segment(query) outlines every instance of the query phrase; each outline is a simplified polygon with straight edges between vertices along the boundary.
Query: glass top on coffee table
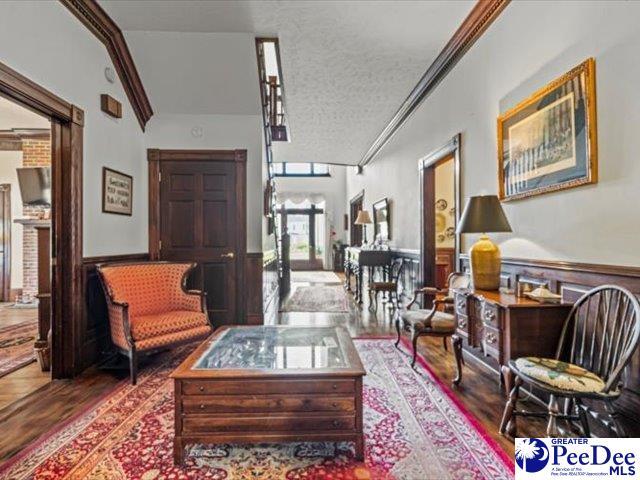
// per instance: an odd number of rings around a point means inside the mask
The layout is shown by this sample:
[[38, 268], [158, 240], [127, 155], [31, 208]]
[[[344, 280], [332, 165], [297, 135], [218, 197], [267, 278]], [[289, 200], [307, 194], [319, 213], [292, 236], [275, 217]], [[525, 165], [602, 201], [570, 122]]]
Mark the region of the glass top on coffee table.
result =
[[218, 335], [193, 364], [192, 370], [233, 369], [289, 370], [311, 369], [340, 369], [353, 367], [353, 353], [348, 350], [356, 351], [346, 331], [338, 327], [300, 327], [278, 326], [256, 326], [254, 327], [230, 327]]

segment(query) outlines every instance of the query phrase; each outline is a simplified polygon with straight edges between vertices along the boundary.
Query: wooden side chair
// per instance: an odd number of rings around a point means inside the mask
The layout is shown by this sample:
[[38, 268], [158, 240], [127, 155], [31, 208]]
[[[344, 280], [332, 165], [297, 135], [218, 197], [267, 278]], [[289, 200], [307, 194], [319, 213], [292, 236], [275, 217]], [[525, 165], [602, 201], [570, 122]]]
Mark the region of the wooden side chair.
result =
[[[583, 437], [590, 437], [588, 418], [588, 407], [583, 403], [583, 399], [602, 400], [611, 420], [606, 423], [619, 437], [627, 436], [611, 403], [620, 396], [622, 389], [621, 375], [639, 344], [640, 332], [640, 305], [637, 298], [625, 288], [609, 285], [593, 288], [576, 302], [566, 320], [560, 338], [555, 358], [524, 357], [509, 361], [509, 367], [514, 376], [514, 386], [505, 407], [499, 433], [515, 437], [517, 433], [516, 417], [548, 417], [547, 435], [551, 437], [558, 436], [557, 419], [579, 421]], [[519, 391], [523, 381], [549, 395], [548, 412], [530, 412], [516, 409]], [[561, 413], [558, 406], [558, 398], [569, 399], [568, 407]]]
[[[415, 365], [417, 354], [417, 341], [420, 336], [442, 337], [445, 350], [447, 350], [447, 338], [451, 337], [457, 370], [457, 375], [453, 381], [453, 385], [458, 385], [462, 377], [462, 365], [464, 361], [462, 354], [462, 339], [456, 333], [457, 324], [454, 309], [454, 300], [453, 289], [459, 289], [468, 288], [470, 284], [470, 278], [467, 274], [453, 272], [448, 279], [448, 288], [443, 290], [432, 287], [424, 287], [414, 291], [414, 297], [407, 307], [396, 319], [397, 341], [395, 345], [398, 347], [402, 331], [410, 332], [412, 339], [413, 355], [411, 365], [413, 369]], [[432, 309], [410, 310], [416, 302], [419, 295], [436, 295]]]
[[369, 309], [371, 310], [375, 309], [377, 312], [378, 298], [379, 293], [385, 293], [389, 295], [389, 298], [396, 309], [398, 308], [399, 286], [404, 267], [404, 258], [394, 258], [389, 267], [389, 281], [371, 281], [368, 286], [369, 290]]

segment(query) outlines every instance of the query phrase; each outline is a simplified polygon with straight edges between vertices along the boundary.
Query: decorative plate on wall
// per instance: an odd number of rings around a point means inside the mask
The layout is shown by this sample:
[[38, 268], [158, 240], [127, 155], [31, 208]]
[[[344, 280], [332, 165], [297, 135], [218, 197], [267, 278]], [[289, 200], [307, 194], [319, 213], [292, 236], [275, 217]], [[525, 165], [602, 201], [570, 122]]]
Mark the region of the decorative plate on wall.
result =
[[438, 199], [435, 205], [437, 210], [442, 211], [446, 209], [448, 205], [447, 201], [444, 199]]
[[455, 231], [454, 227], [448, 227], [445, 233], [446, 237], [450, 239], [455, 237]]

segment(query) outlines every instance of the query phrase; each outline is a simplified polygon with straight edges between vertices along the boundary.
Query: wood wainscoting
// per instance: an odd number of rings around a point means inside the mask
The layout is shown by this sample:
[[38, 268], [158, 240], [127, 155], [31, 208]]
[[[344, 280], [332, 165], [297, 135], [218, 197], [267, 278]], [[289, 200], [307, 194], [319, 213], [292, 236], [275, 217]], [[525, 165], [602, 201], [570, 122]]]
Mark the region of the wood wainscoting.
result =
[[95, 363], [113, 351], [113, 347], [110, 338], [108, 314], [106, 302], [96, 268], [97, 264], [109, 262], [132, 262], [149, 260], [149, 253], [128, 254], [90, 257], [83, 258], [82, 276], [84, 299], [81, 329], [82, 354], [81, 363], [84, 369]]
[[[403, 258], [405, 263], [401, 280], [400, 295], [402, 302], [406, 304], [413, 296], [414, 290], [423, 286], [421, 279], [421, 271], [423, 267], [420, 260], [420, 254], [419, 250], [402, 249], [394, 249], [392, 252], [392, 258]], [[455, 249], [451, 248], [438, 248], [436, 251], [436, 284], [427, 286], [434, 286], [440, 288], [446, 288], [449, 274], [453, 272], [455, 264]]]
[[252, 252], [246, 254], [245, 267], [245, 275], [246, 285], [244, 292], [246, 303], [245, 309], [246, 313], [246, 324], [251, 325], [261, 325], [263, 322], [263, 252]]
[[[534, 285], [547, 284], [550, 290], [563, 296], [565, 300], [573, 302], [590, 289], [599, 285], [610, 284], [621, 286], [640, 296], [640, 268], [619, 266], [591, 264], [557, 261], [551, 261], [511, 258], [502, 258], [502, 264], [501, 283], [503, 287], [515, 289], [518, 281], [530, 283]], [[631, 425], [628, 431], [636, 433], [640, 432], [640, 420], [637, 415], [640, 410], [640, 350], [638, 350], [624, 373], [626, 388], [619, 400], [614, 403], [615, 407]], [[469, 260], [467, 255], [461, 255], [461, 270], [469, 271]]]

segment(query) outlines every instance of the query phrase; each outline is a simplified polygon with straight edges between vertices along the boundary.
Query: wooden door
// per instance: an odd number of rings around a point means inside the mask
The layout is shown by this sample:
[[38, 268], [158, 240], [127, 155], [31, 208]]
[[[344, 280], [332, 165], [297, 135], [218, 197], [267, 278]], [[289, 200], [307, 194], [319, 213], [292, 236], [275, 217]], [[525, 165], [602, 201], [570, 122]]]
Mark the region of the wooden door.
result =
[[361, 192], [355, 197], [350, 201], [350, 246], [361, 246], [363, 241], [363, 226], [359, 225], [354, 225], [356, 220], [359, 212], [364, 209], [364, 192]]
[[187, 282], [189, 287], [204, 290], [207, 294], [207, 310], [215, 325], [237, 323], [242, 309], [238, 308], [240, 292], [238, 288], [241, 271], [241, 249], [243, 229], [238, 227], [238, 222], [244, 222], [244, 206], [239, 204], [236, 192], [238, 172], [234, 161], [181, 160], [160, 162], [159, 253], [161, 259], [195, 261], [198, 265]]

